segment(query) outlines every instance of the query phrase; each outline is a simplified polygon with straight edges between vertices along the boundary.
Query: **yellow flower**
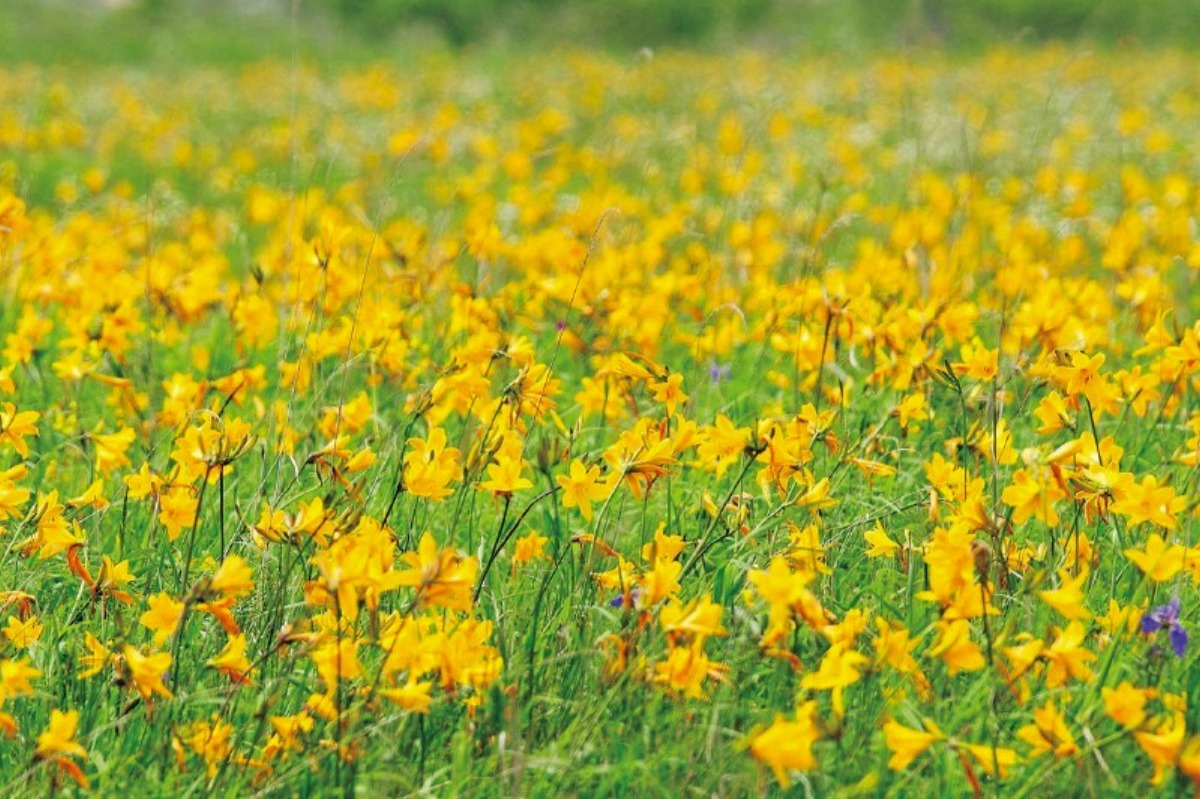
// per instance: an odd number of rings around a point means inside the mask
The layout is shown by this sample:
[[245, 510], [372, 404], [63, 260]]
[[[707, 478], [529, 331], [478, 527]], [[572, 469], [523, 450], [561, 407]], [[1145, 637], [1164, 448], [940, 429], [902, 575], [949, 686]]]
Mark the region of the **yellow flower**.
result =
[[479, 483], [479, 488], [490, 492], [497, 496], [511, 496], [514, 492], [533, 487], [533, 483], [521, 475], [524, 465], [523, 459], [519, 456], [511, 457], [502, 452], [497, 455], [496, 463], [490, 464], [487, 468], [488, 479]]
[[329, 693], [335, 690], [339, 679], [353, 679], [362, 673], [360, 662], [357, 655], [358, 643], [348, 638], [336, 638], [328, 635], [310, 654], [318, 672]]
[[379, 693], [386, 698], [395, 703], [403, 710], [420, 714], [428, 714], [432, 700], [431, 693], [433, 682], [420, 682], [411, 676], [406, 684], [397, 688], [380, 689]]
[[89, 506], [98, 510], [107, 507], [109, 504], [104, 495], [104, 480], [101, 478], [94, 481], [81, 495], [67, 500], [67, 505], [74, 508], [80, 508]]
[[1148, 699], [1155, 695], [1156, 691], [1152, 689], [1139, 689], [1135, 687], [1128, 681], [1122, 681], [1115, 689], [1103, 688], [1102, 693], [1106, 714], [1115, 721], [1127, 729], [1135, 729], [1141, 726], [1146, 717], [1145, 705]]
[[1178, 766], [1181, 772], [1192, 780], [1194, 786], [1200, 784], [1200, 736], [1192, 736], [1184, 745], [1178, 756]]
[[1071, 757], [1078, 754], [1079, 750], [1063, 716], [1052, 700], [1034, 711], [1034, 722], [1023, 727], [1017, 731], [1016, 736], [1032, 746], [1031, 757], [1036, 757], [1046, 753], [1052, 753], [1058, 757]]
[[913, 393], [905, 396], [895, 408], [894, 413], [898, 418], [901, 428], [908, 429], [912, 420], [925, 420], [929, 418], [926, 408], [926, 399], [923, 393]]
[[833, 709], [838, 717], [844, 716], [843, 692], [844, 688], [857, 682], [861, 677], [860, 668], [870, 660], [866, 656], [850, 648], [850, 643], [842, 642], [833, 645], [825, 654], [817, 672], [806, 675], [801, 682], [801, 687], [810, 690], [831, 690]]
[[886, 744], [892, 754], [888, 762], [889, 768], [895, 771], [902, 771], [933, 744], [946, 738], [938, 727], [926, 719], [925, 726], [929, 728], [929, 732], [904, 726], [893, 720], [886, 722], [883, 728]]
[[88, 752], [74, 738], [79, 727], [79, 710], [68, 710], [66, 714], [59, 710], [50, 710], [50, 723], [45, 732], [37, 736], [36, 757], [48, 757], [54, 755], [64, 755], [72, 757], [88, 757]]
[[7, 697], [19, 696], [33, 692], [29, 681], [41, 676], [41, 672], [25, 661], [4, 659], [0, 661], [0, 701]]
[[1014, 508], [1013, 523], [1022, 524], [1032, 517], [1038, 518], [1048, 526], [1056, 526], [1060, 521], [1054, 506], [1054, 502], [1065, 497], [1065, 493], [1051, 480], [1048, 474], [1041, 474], [1036, 477], [1027, 469], [1019, 469], [1013, 476], [1013, 483], [1004, 489], [1001, 498], [1004, 503]]
[[818, 740], [819, 736], [814, 720], [815, 714], [815, 703], [808, 703], [797, 714], [797, 721], [787, 721], [781, 715], [766, 729], [758, 733], [751, 739], [749, 750], [753, 757], [769, 766], [773, 770], [780, 785], [785, 789], [790, 786], [789, 771], [810, 771], [818, 766], [812, 751], [813, 744]]
[[85, 637], [85, 645], [87, 652], [79, 657], [80, 665], [83, 669], [78, 676], [79, 679], [86, 679], [99, 673], [109, 661], [112, 656], [111, 651], [90, 632], [86, 632]]
[[1069, 620], [1087, 618], [1091, 615], [1084, 605], [1085, 595], [1082, 588], [1088, 577], [1087, 572], [1082, 572], [1074, 578], [1069, 577], [1069, 572], [1064, 569], [1059, 572], [1060, 587], [1055, 589], [1039, 591], [1038, 596], [1044, 602]]
[[550, 539], [535, 532], [531, 532], [526, 535], [518, 538], [515, 542], [514, 552], [512, 558], [512, 565], [514, 569], [520, 565], [528, 563], [537, 558], [550, 559], [543, 549]]
[[961, 748], [971, 754], [981, 768], [990, 776], [1003, 779], [1008, 775], [1008, 770], [1020, 760], [1016, 751], [1010, 748], [996, 747], [986, 745], [958, 744]]
[[1176, 515], [1187, 506], [1187, 497], [1178, 496], [1174, 488], [1168, 485], [1160, 485], [1155, 475], [1147, 475], [1140, 484], [1133, 481], [1132, 476], [1126, 481], [1119, 481], [1113, 488], [1112, 492], [1115, 499], [1111, 506], [1112, 511], [1127, 517], [1130, 527], [1149, 521], [1169, 531], [1177, 530], [1178, 522]]
[[164, 685], [163, 678], [172, 663], [172, 655], [167, 652], [144, 654], [131, 646], [126, 645], [122, 652], [129, 676], [137, 690], [144, 700], [148, 701], [156, 694], [168, 699], [173, 698], [172, 692]]
[[64, 713], [56, 709], [51, 712], [48, 728], [38, 736], [35, 757], [51, 762], [73, 778], [80, 787], [88, 788], [88, 782], [77, 765], [73, 762], [72, 758], [86, 759], [88, 753], [75, 739], [77, 733], [79, 713], [74, 710]]
[[964, 344], [961, 349], [961, 361], [951, 364], [951, 367], [956, 374], [964, 374], [970, 378], [983, 381], [993, 380], [998, 371], [998, 363], [999, 351], [986, 348], [982, 343], [977, 340], [972, 344]]
[[1156, 786], [1163, 784], [1171, 767], [1175, 764], [1181, 751], [1186, 730], [1184, 714], [1178, 711], [1170, 718], [1162, 723], [1153, 731], [1135, 731], [1133, 735], [1135, 740], [1149, 758], [1156, 770], [1151, 783]]
[[16, 649], [25, 649], [38, 641], [44, 629], [44, 625], [40, 623], [37, 616], [31, 616], [23, 621], [15, 616], [10, 616], [6, 626], [3, 630], [3, 634]]
[[232, 751], [231, 739], [234, 731], [233, 726], [215, 714], [211, 722], [196, 722], [192, 724], [187, 739], [191, 749], [205, 761], [208, 778], [216, 776], [222, 764], [227, 761]]
[[412, 438], [407, 440], [408, 451], [404, 457], [404, 483], [407, 490], [414, 495], [440, 501], [453, 493], [448, 484], [461, 478], [462, 468], [459, 461], [460, 453], [457, 448], [446, 446], [446, 432], [441, 427], [432, 427], [426, 439]]
[[870, 546], [864, 553], [869, 557], [893, 557], [900, 549], [900, 545], [888, 536], [881, 524], [877, 521], [876, 526], [864, 534], [864, 538]]
[[96, 467], [101, 475], [107, 475], [114, 470], [132, 465], [125, 453], [135, 438], [135, 432], [132, 428], [124, 427], [116, 432], [108, 434], [92, 433], [90, 438], [94, 446]]
[[1057, 630], [1055, 640], [1043, 652], [1043, 656], [1048, 662], [1046, 673], [1046, 682], [1048, 687], [1053, 688], [1064, 685], [1069, 678], [1085, 682], [1091, 681], [1094, 675], [1087, 663], [1096, 660], [1096, 654], [1082, 647], [1087, 632], [1080, 621], [1074, 620], [1069, 623], [1065, 629]]
[[209, 591], [231, 597], [244, 596], [254, 591], [253, 571], [241, 556], [235, 555], [228, 555], [213, 575], [209, 584]]
[[660, 622], [665, 632], [676, 634], [684, 633], [698, 637], [715, 636], [723, 636], [728, 633], [721, 624], [724, 608], [707, 597], [699, 597], [686, 604], [682, 604], [677, 600], [672, 600], [665, 605], [660, 612]]
[[698, 636], [689, 646], [672, 646], [666, 660], [655, 665], [655, 681], [666, 685], [671, 689], [692, 698], [701, 699], [705, 698], [703, 684], [708, 677], [720, 678], [726, 668], [710, 661], [703, 651], [704, 639]]
[[279, 739], [279, 747], [288, 750], [303, 750], [303, 745], [298, 739], [301, 734], [312, 730], [314, 723], [313, 719], [305, 710], [290, 716], [270, 716], [269, 721]]
[[217, 656], [209, 660], [207, 664], [230, 678], [233, 683], [249, 683], [253, 667], [245, 655], [247, 642], [244, 634], [237, 634], [229, 637], [225, 646]]
[[555, 480], [563, 489], [563, 506], [567, 508], [578, 507], [584, 518], [590, 522], [593, 517], [591, 502], [606, 499], [613, 486], [600, 479], [600, 468], [596, 465], [587, 468], [580, 460], [576, 459], [571, 462], [570, 475], [558, 475]]
[[1123, 550], [1126, 557], [1154, 582], [1164, 582], [1171, 579], [1183, 569], [1186, 552], [1184, 547], [1174, 544], [1169, 545], [1156, 533], [1152, 533], [1146, 541], [1144, 550], [1130, 548]]
[[478, 561], [473, 557], [464, 557], [450, 547], [439, 550], [433, 537], [427, 531], [422, 537], [417, 551], [403, 554], [400, 559], [410, 568], [406, 571], [399, 573], [395, 579], [396, 585], [412, 587], [417, 591], [417, 604], [463, 611], [470, 611], [472, 604], [471, 593], [478, 570]]
[[23, 515], [22, 507], [28, 500], [31, 495], [30, 491], [19, 486], [14, 482], [26, 476], [29, 471], [24, 464], [19, 464], [6, 470], [0, 471], [0, 521], [10, 518]]
[[182, 529], [192, 527], [196, 520], [198, 501], [192, 494], [191, 486], [182, 485], [171, 487], [160, 496], [160, 510], [158, 518], [166, 529], [169, 540], [174, 541], [178, 538]]
[[36, 424], [41, 415], [34, 411], [26, 411], [18, 412], [13, 403], [3, 401], [0, 405], [0, 444], [7, 442], [23, 459], [29, 455], [29, 448], [24, 439], [30, 436], [39, 436]]
[[665, 404], [668, 416], [673, 416], [677, 405], [688, 402], [689, 396], [682, 391], [682, 383], [683, 377], [681, 373], [673, 373], [665, 379], [651, 384], [650, 387], [656, 401]]
[[139, 618], [140, 623], [154, 633], [154, 645], [161, 647], [167, 639], [175, 632], [184, 611], [184, 603], [175, 600], [168, 594], [163, 592], [148, 598], [148, 609]]
[[161, 478], [150, 470], [149, 463], [144, 461], [138, 472], [126, 475], [123, 479], [128, 491], [128, 498], [134, 500], [142, 499], [158, 491], [161, 487], [163, 482]]
[[641, 579], [642, 593], [639, 600], [640, 607], [650, 607], [669, 597], [674, 597], [680, 589], [680, 585], [678, 581], [683, 565], [677, 561], [659, 558], [655, 560], [653, 566], [642, 574]]
[[939, 621], [937, 625], [939, 632], [937, 640], [928, 653], [930, 657], [939, 657], [947, 664], [951, 676], [963, 671], [976, 671], [984, 667], [985, 661], [981, 650], [970, 638], [970, 623], [963, 618], [952, 621]]

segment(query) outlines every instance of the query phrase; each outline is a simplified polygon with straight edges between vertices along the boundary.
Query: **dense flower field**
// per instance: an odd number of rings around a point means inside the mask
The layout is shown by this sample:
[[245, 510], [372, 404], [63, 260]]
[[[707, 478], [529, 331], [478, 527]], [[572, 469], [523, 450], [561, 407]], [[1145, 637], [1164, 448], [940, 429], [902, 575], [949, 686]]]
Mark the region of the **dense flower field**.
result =
[[788, 788], [813, 795], [1028, 795], [1187, 791], [1200, 777], [1200, 672], [1190, 640], [1200, 577], [1195, 491], [1200, 459], [1199, 63], [1184, 56], [1039, 50], [952, 61], [934, 56], [860, 64], [744, 56], [470, 56], [338, 70], [274, 63], [232, 69], [76, 70], [16, 66], [0, 74], [0, 794], [90, 791], [104, 795], [309, 794], [747, 796]]

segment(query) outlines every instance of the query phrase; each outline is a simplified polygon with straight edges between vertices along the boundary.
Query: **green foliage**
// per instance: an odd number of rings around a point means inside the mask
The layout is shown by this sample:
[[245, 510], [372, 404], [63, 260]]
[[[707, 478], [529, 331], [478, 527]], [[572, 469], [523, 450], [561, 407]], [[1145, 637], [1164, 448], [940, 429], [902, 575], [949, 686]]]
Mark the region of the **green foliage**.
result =
[[932, 46], [969, 53], [998, 44], [1056, 41], [1106, 47], [1125, 44], [1187, 46], [1200, 38], [1200, 13], [1195, 15], [1192, 0], [1164, 0], [1133, 5], [1112, 0], [793, 0], [296, 0], [265, 0], [251, 5], [225, 0], [141, 0], [109, 12], [57, 0], [12, 0], [0, 5], [0, 61], [65, 60], [77, 63], [165, 61], [242, 62], [282, 56], [301, 50], [347, 62], [393, 55], [405, 44], [439, 42], [455, 48], [497, 44], [518, 47], [596, 47], [627, 52], [645, 48], [755, 46], [781, 51], [866, 53], [883, 48]]

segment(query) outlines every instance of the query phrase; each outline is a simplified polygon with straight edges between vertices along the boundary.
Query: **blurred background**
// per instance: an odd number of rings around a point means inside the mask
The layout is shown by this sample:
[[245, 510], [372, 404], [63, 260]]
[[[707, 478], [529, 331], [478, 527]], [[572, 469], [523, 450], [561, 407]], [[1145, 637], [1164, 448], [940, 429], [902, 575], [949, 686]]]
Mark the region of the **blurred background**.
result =
[[405, 46], [484, 47], [518, 44], [570, 48], [589, 47], [626, 51], [644, 48], [757, 48], [820, 53], [935, 47], [967, 52], [994, 45], [1022, 45], [1058, 41], [1097, 47], [1146, 46], [1188, 48], [1200, 40], [1200, 14], [1196, 0], [800, 0], [3, 0], [0, 4], [0, 62], [126, 62], [142, 60], [243, 61], [296, 53], [373, 60]]

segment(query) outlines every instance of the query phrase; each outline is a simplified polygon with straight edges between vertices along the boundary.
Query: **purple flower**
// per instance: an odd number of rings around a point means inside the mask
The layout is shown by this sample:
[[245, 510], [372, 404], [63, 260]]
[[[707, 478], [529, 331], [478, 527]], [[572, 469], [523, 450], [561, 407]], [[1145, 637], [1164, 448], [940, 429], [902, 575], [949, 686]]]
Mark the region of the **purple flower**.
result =
[[621, 594], [609, 601], [609, 606], [614, 608], [631, 607], [636, 605], [640, 597], [640, 588], [635, 586], [626, 594]]
[[731, 369], [729, 365], [719, 364], [715, 362], [710, 362], [709, 371], [710, 382], [714, 385], [719, 384], [721, 381], [730, 379]]
[[1186, 650], [1189, 638], [1187, 630], [1180, 620], [1181, 604], [1178, 597], [1173, 597], [1168, 604], [1154, 608], [1144, 616], [1141, 622], [1142, 633], [1152, 634], [1166, 628], [1168, 632], [1168, 638], [1176, 656], [1182, 658]]

